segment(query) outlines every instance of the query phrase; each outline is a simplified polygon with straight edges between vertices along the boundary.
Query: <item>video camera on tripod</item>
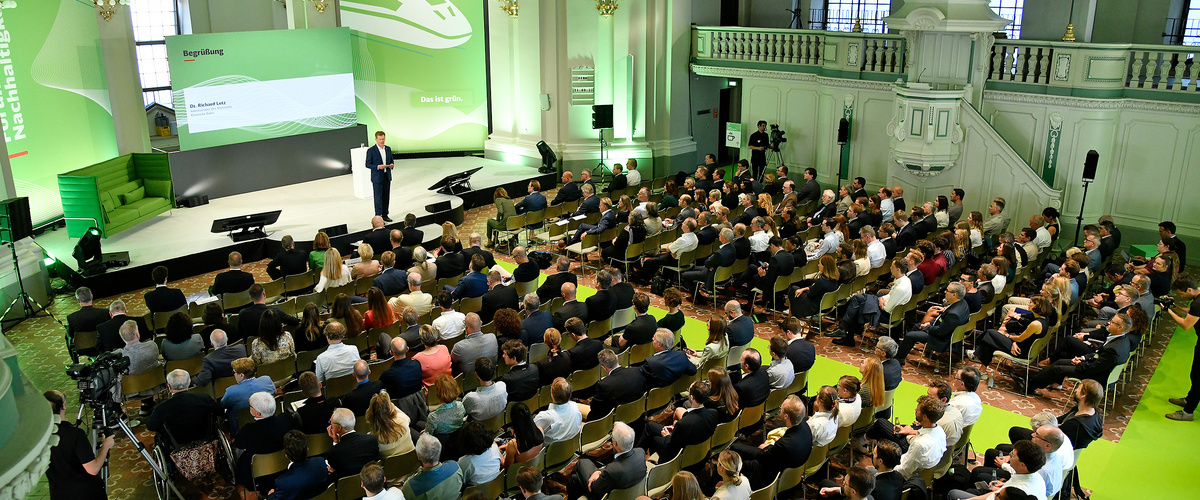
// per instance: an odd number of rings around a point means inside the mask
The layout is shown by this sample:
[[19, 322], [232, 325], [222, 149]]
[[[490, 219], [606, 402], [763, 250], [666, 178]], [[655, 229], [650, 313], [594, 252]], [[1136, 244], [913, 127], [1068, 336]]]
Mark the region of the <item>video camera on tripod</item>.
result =
[[90, 365], [81, 363], [70, 365], [66, 371], [67, 375], [75, 380], [80, 393], [81, 417], [84, 405], [92, 408], [94, 416], [93, 421], [93, 428], [109, 429], [120, 417], [120, 409], [114, 397], [115, 389], [119, 381], [119, 376], [128, 373], [130, 365], [129, 358], [118, 352], [101, 353]]
[[780, 129], [778, 124], [770, 124], [770, 129], [769, 150], [776, 152], [779, 152], [780, 144], [787, 142], [785, 135], [786, 132]]

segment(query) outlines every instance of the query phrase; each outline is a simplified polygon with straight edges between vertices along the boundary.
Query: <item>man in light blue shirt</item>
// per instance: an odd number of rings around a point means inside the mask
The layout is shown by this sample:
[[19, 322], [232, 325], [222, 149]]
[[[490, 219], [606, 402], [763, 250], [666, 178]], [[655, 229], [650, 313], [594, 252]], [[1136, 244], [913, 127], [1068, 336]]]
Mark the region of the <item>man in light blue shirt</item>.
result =
[[330, 346], [315, 359], [315, 374], [319, 382], [323, 384], [328, 380], [352, 373], [355, 363], [361, 359], [357, 347], [342, 342], [345, 335], [345, 326], [338, 322], [332, 321], [326, 325], [324, 332]]
[[534, 421], [543, 431], [545, 445], [566, 440], [579, 434], [582, 426], [582, 415], [575, 402], [571, 401], [572, 388], [565, 378], [559, 377], [552, 384], [551, 390], [552, 402], [547, 410], [540, 412], [535, 416]]
[[892, 200], [892, 193], [891, 189], [885, 186], [880, 188], [879, 195], [881, 199], [879, 204], [883, 219], [884, 220], [890, 220], [893, 218], [894, 208], [894, 203]]
[[828, 218], [822, 221], [822, 228], [825, 233], [821, 242], [815, 253], [808, 258], [809, 261], [814, 261], [827, 254], [832, 254], [836, 255], [839, 245], [839, 241], [835, 230], [836, 222], [833, 218]]

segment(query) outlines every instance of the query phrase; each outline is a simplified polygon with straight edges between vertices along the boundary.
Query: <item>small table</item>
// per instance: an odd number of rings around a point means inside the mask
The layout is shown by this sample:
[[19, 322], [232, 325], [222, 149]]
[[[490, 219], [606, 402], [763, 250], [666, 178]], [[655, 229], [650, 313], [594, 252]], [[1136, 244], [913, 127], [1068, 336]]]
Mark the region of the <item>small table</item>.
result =
[[1131, 256], [1136, 257], [1142, 257], [1149, 258], [1158, 254], [1157, 245], [1153, 244], [1136, 244], [1134, 245], [1130, 245], [1131, 250], [1130, 251]]

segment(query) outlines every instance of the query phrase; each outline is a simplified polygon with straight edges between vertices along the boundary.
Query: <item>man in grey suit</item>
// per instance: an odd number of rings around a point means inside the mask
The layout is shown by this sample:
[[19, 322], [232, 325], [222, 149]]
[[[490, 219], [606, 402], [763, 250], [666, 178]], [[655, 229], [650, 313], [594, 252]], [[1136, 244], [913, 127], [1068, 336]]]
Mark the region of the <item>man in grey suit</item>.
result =
[[227, 334], [222, 330], [218, 329], [211, 332], [210, 339], [213, 345], [213, 350], [204, 357], [201, 370], [193, 380], [197, 387], [208, 385], [214, 379], [233, 376], [233, 370], [231, 364], [234, 360], [247, 357], [246, 345], [229, 346]]
[[632, 487], [644, 479], [647, 472], [645, 453], [642, 449], [633, 447], [635, 435], [633, 430], [623, 422], [616, 422], [613, 427], [612, 434], [615, 455], [612, 463], [600, 469], [595, 462], [585, 457], [580, 459], [570, 481], [569, 490], [569, 498], [575, 498], [586, 494], [588, 498], [602, 498], [612, 491]]
[[517, 483], [521, 491], [523, 497], [527, 500], [563, 500], [561, 495], [546, 495], [542, 493], [542, 485], [543, 479], [540, 471], [532, 467], [526, 466], [520, 468], [517, 474]]
[[474, 373], [474, 363], [477, 358], [484, 357], [490, 358], [494, 363], [497, 359], [498, 345], [495, 334], [481, 332], [482, 322], [477, 313], [467, 313], [464, 320], [466, 336], [455, 344], [451, 352], [454, 373]]

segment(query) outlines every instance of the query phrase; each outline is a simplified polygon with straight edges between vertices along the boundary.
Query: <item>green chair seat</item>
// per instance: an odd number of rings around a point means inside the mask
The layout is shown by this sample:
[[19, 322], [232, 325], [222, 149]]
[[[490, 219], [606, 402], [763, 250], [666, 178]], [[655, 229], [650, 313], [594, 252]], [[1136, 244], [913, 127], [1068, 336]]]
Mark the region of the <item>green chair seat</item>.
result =
[[143, 198], [121, 208], [124, 209], [136, 209], [139, 217], [159, 214], [166, 209], [170, 209], [170, 205], [166, 199], [162, 198]]
[[107, 214], [109, 226], [119, 227], [132, 222], [141, 216], [137, 208], [127, 207], [120, 207]]

